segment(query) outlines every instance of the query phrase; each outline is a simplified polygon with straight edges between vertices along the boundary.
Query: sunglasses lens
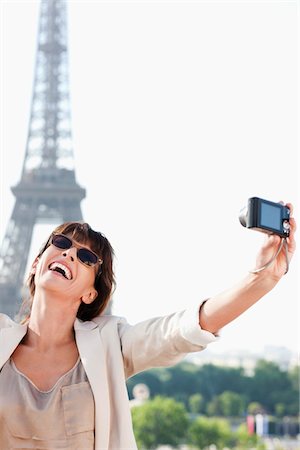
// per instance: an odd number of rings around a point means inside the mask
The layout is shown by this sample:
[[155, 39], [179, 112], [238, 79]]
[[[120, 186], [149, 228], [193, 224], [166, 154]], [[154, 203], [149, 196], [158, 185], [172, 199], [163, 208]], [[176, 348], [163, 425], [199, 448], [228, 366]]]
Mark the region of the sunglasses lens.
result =
[[[88, 249], [84, 248], [79, 248], [81, 249], [77, 249], [77, 255], [81, 262], [86, 265], [89, 266], [93, 266], [97, 264], [98, 260], [98, 256]], [[66, 250], [66, 249], [70, 249], [73, 245], [72, 240], [67, 237], [63, 235], [53, 235], [52, 239], [52, 243], [55, 247]]]
[[65, 236], [61, 235], [53, 235], [52, 240], [53, 245], [61, 249], [67, 249], [71, 248], [72, 244], [72, 241]]
[[98, 263], [98, 258], [96, 254], [87, 249], [81, 248], [82, 249], [78, 249], [77, 253], [78, 257], [81, 261], [83, 263], [89, 266], [93, 266]]

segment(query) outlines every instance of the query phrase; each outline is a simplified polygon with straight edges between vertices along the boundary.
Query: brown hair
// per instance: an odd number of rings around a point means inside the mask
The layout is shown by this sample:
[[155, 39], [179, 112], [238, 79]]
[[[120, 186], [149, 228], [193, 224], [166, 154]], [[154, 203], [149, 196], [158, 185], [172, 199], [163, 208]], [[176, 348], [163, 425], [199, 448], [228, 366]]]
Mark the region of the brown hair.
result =
[[[91, 320], [102, 313], [106, 308], [115, 287], [115, 281], [113, 269], [113, 262], [114, 252], [112, 247], [108, 240], [102, 233], [94, 231], [88, 223], [74, 222], [66, 222], [56, 228], [46, 242], [41, 248], [37, 257], [41, 256], [50, 244], [50, 239], [53, 234], [64, 234], [69, 236], [84, 245], [88, 245], [103, 261], [95, 278], [94, 286], [98, 294], [96, 298], [92, 303], [88, 304], [81, 302], [77, 312], [77, 317], [83, 321]], [[31, 310], [32, 303], [35, 291], [35, 276], [32, 272], [28, 278], [27, 283], [31, 297], [22, 304], [21, 311], [27, 307]], [[30, 317], [30, 310], [26, 317], [22, 322], [26, 322]]]

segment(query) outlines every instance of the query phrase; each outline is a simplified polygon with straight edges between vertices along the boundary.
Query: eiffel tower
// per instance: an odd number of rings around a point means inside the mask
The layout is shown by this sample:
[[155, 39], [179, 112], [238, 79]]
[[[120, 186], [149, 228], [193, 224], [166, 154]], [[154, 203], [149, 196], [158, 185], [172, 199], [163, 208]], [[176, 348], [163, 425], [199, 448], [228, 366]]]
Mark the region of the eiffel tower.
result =
[[41, 0], [38, 42], [30, 120], [25, 157], [20, 182], [11, 189], [15, 197], [15, 205], [6, 230], [0, 253], [0, 311], [14, 317], [18, 311], [21, 303], [22, 288], [32, 237], [34, 225], [42, 222], [47, 223], [83, 220], [80, 203], [85, 196], [85, 190], [77, 184], [75, 174], [72, 141], [69, 91], [68, 78], [68, 57], [66, 11], [66, 3], [62, 0]]

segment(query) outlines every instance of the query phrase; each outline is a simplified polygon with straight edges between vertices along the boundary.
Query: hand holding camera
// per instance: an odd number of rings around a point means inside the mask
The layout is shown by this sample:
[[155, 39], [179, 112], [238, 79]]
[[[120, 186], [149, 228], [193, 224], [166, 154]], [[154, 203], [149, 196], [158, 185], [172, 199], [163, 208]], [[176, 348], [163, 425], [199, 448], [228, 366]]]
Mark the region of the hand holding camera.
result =
[[253, 197], [248, 200], [248, 206], [241, 211], [239, 218], [242, 225], [249, 228], [270, 234], [275, 234], [284, 238], [289, 237], [290, 226], [289, 222], [290, 216], [290, 208], [286, 205], [280, 203], [276, 203], [256, 197]]
[[293, 208], [291, 204], [276, 203], [256, 197], [253, 197], [248, 200], [248, 206], [241, 211], [239, 218], [241, 224], [247, 228], [263, 232], [268, 235], [266, 240], [257, 257], [256, 264], [257, 268], [249, 272], [257, 274], [268, 269], [268, 274], [278, 281], [288, 270], [289, 264], [296, 247], [294, 237], [296, 226], [295, 221], [292, 217]]

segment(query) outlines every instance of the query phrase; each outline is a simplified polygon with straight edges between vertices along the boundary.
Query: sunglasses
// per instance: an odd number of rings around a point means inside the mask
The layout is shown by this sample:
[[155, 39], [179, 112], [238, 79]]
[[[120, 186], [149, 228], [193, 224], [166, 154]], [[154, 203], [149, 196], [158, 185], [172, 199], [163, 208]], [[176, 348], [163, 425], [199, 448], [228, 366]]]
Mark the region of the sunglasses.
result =
[[103, 261], [92, 251], [86, 248], [82, 247], [78, 248], [69, 237], [61, 234], [53, 234], [50, 239], [50, 244], [52, 244], [56, 247], [60, 249], [66, 250], [76, 246], [77, 250], [77, 257], [80, 262], [89, 267], [93, 267], [98, 263], [102, 264]]

